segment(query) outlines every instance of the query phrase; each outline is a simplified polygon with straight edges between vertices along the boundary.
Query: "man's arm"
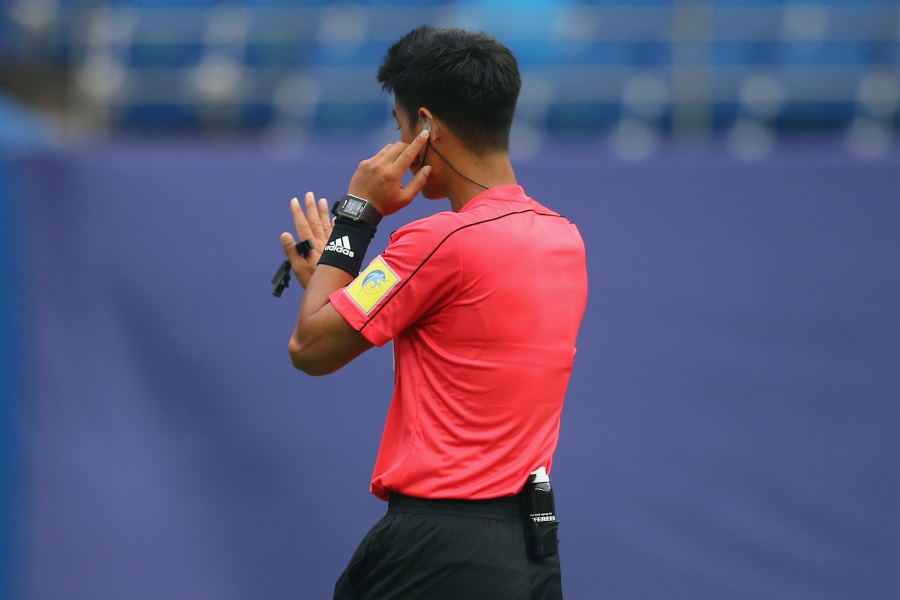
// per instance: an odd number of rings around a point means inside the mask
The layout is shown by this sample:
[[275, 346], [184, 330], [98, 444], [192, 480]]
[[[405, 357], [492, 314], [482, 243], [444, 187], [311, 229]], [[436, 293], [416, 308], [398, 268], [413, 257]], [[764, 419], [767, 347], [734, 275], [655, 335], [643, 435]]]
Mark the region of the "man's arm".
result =
[[[292, 200], [291, 207], [298, 235], [303, 240], [311, 240], [313, 248], [305, 257], [298, 254], [293, 236], [284, 232], [281, 237], [282, 246], [299, 281], [306, 289], [296, 324], [289, 342], [289, 352], [293, 366], [311, 375], [324, 375], [334, 372], [374, 345], [350, 325], [329, 302], [328, 298], [331, 293], [349, 284], [355, 277], [338, 267], [317, 264], [331, 233], [331, 224], [326, 200], [321, 199], [317, 206], [312, 193], [306, 195], [306, 216], [296, 200]], [[423, 187], [430, 171], [430, 167], [422, 168], [406, 186], [402, 186], [402, 177], [426, 141], [427, 134], [417, 137], [410, 145], [400, 142], [386, 146], [376, 155], [360, 164], [350, 184], [350, 193], [355, 193], [368, 200], [383, 214], [389, 214], [408, 204]]]
[[350, 274], [338, 268], [327, 265], [319, 265], [310, 278], [294, 330], [289, 343], [289, 351], [292, 363], [295, 367], [310, 375], [325, 375], [334, 372], [373, 346], [362, 334], [352, 328], [328, 301], [329, 294], [349, 284], [353, 278]]
[[341, 269], [325, 265], [316, 266], [332, 230], [327, 201], [323, 198], [316, 203], [313, 193], [309, 191], [305, 197], [306, 215], [297, 199], [292, 199], [290, 206], [298, 236], [302, 240], [309, 240], [312, 247], [305, 257], [298, 253], [294, 237], [286, 232], [281, 235], [282, 246], [298, 281], [306, 290], [288, 346], [292, 364], [309, 375], [323, 375], [333, 372], [372, 346], [361, 334], [353, 329], [331, 306], [328, 299], [330, 293], [348, 284], [354, 277]]

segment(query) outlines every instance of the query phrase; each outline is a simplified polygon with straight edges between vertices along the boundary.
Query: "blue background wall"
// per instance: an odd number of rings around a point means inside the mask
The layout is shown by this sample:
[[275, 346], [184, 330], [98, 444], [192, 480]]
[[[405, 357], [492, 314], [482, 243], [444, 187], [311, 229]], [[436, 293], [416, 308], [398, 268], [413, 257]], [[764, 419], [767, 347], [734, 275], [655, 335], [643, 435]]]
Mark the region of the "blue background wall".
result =
[[[568, 598], [810, 599], [895, 598], [900, 585], [895, 558], [900, 555], [900, 421], [898, 232], [900, 173], [895, 158], [852, 162], [823, 146], [787, 146], [763, 162], [737, 162], [714, 149], [664, 154], [639, 164], [620, 162], [592, 146], [566, 144], [517, 164], [520, 179], [532, 196], [578, 222], [589, 251], [590, 295], [553, 474], [559, 495], [564, 582]], [[301, 295], [295, 284], [281, 300], [271, 297], [268, 281], [281, 258], [277, 235], [291, 226], [287, 200], [311, 188], [332, 199], [343, 191], [356, 162], [378, 148], [358, 141], [312, 143], [291, 159], [275, 159], [250, 146], [130, 145], [125, 142], [22, 159], [14, 167], [25, 183], [15, 203], [26, 212], [28, 322], [25, 515], [21, 543], [24, 597], [33, 599], [324, 598], [365, 532], [385, 509], [366, 489], [391, 391], [391, 349], [372, 350], [335, 375], [312, 379], [292, 370], [285, 349]], [[420, 199], [382, 225], [370, 255], [382, 249], [392, 228], [445, 207]]]

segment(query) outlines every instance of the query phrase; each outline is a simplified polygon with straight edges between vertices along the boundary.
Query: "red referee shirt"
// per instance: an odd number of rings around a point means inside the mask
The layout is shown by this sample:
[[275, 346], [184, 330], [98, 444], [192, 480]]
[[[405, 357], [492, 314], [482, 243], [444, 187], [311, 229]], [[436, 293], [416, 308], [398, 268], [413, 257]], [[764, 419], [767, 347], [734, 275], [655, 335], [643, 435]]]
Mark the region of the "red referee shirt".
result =
[[577, 333], [586, 305], [587, 281], [583, 240], [574, 224], [526, 196], [518, 184], [491, 188], [469, 201], [459, 212], [443, 212], [404, 226], [392, 234], [390, 244], [353, 282], [329, 296], [333, 307], [371, 342], [379, 346], [394, 339], [395, 387], [372, 479], [371, 492], [387, 500], [390, 490], [425, 498], [487, 499], [519, 493], [529, 473], [543, 465], [549, 470], [558, 438], [560, 414], [573, 363]]

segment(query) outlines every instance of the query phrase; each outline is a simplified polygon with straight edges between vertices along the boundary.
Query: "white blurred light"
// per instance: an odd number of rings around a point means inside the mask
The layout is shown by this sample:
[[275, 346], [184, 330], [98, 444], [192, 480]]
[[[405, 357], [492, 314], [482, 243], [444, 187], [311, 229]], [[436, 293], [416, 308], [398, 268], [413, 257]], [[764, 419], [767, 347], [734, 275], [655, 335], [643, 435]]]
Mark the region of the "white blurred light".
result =
[[209, 12], [205, 37], [206, 44], [240, 44], [244, 42], [248, 35], [251, 23], [249, 15], [246, 10], [236, 7], [222, 7]]
[[885, 155], [890, 149], [893, 142], [893, 134], [889, 127], [872, 119], [858, 118], [851, 125], [845, 135], [845, 143], [850, 153], [859, 158], [868, 159], [878, 158]]
[[233, 99], [241, 90], [243, 79], [243, 73], [241, 68], [235, 60], [224, 56], [214, 55], [207, 55], [200, 63], [190, 70], [188, 82], [192, 92], [204, 101], [213, 103], [227, 101]]
[[647, 74], [640, 74], [632, 77], [625, 83], [622, 94], [622, 103], [634, 114], [646, 118], [656, 118], [662, 114], [667, 104], [669, 96], [668, 90], [664, 82], [658, 77]]
[[755, 118], [768, 119], [777, 115], [785, 102], [786, 94], [781, 83], [773, 77], [761, 74], [755, 74], [743, 79], [738, 93], [740, 102]]
[[804, 41], [816, 41], [823, 37], [828, 27], [829, 21], [829, 14], [827, 8], [817, 3], [805, 2], [790, 2], [784, 7], [782, 35], [786, 39]]
[[286, 77], [276, 86], [272, 102], [283, 115], [293, 118], [302, 118], [310, 116], [315, 110], [322, 96], [322, 87], [315, 79], [298, 74]]
[[517, 105], [517, 114], [522, 117], [540, 118], [546, 115], [548, 109], [555, 96], [555, 92], [553, 87], [547, 79], [538, 75], [527, 78], [523, 81]]
[[397, 129], [397, 125], [392, 117], [388, 117], [380, 127], [376, 129], [371, 138], [372, 142], [373, 153], [388, 144], [394, 143], [400, 140], [401, 132]]
[[96, 48], [118, 44], [123, 45], [129, 43], [133, 36], [136, 20], [134, 13], [130, 10], [124, 9], [110, 10], [101, 8], [92, 12], [88, 20], [86, 45]]
[[295, 158], [302, 152], [308, 140], [303, 130], [297, 126], [287, 121], [275, 121], [265, 128], [260, 134], [259, 139], [260, 147], [265, 154], [279, 161], [287, 161]]
[[368, 14], [365, 9], [348, 6], [340, 6], [323, 9], [318, 35], [318, 40], [324, 44], [359, 45], [364, 40], [368, 23]]
[[531, 158], [539, 154], [543, 144], [544, 138], [542, 133], [542, 129], [520, 119], [514, 122], [510, 135], [510, 143], [509, 152], [511, 160], [522, 160]]
[[86, 97], [95, 102], [106, 103], [112, 100], [123, 92], [127, 79], [127, 73], [121, 62], [104, 52], [97, 52], [90, 55], [80, 67], [76, 76], [76, 84], [81, 93]]
[[896, 78], [883, 74], [870, 74], [863, 79], [857, 91], [857, 102], [865, 107], [874, 117], [891, 117], [895, 113], [900, 102], [900, 85]]
[[727, 134], [726, 142], [733, 154], [739, 158], [746, 160], [759, 160], [771, 153], [775, 145], [775, 137], [771, 129], [752, 120], [740, 119]]
[[569, 6], [556, 11], [556, 17], [551, 25], [550, 35], [553, 39], [561, 41], [590, 42], [596, 38], [596, 9]]
[[658, 150], [660, 143], [659, 135], [656, 129], [641, 122], [631, 119], [625, 119], [618, 124], [612, 133], [611, 142], [611, 148], [614, 153], [624, 159], [636, 161], [649, 158]]
[[54, 24], [57, 18], [59, 10], [58, 4], [56, 0], [19, 0], [10, 8], [9, 13], [11, 20], [23, 28], [34, 33], [39, 33], [47, 30]]
[[447, 5], [439, 8], [435, 11], [433, 20], [435, 28], [459, 28], [470, 29], [477, 26], [477, 18], [471, 10], [467, 11], [459, 7], [451, 5]]

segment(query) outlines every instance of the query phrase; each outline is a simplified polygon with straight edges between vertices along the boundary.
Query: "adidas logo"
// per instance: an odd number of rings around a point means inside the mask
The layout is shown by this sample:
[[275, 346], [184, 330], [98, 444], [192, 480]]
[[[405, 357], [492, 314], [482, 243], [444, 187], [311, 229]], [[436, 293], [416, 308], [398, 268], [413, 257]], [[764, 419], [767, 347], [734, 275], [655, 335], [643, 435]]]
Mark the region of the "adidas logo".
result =
[[349, 257], [354, 257], [354, 253], [351, 248], [348, 236], [343, 236], [334, 240], [327, 245], [324, 250], [337, 252], [345, 255]]

